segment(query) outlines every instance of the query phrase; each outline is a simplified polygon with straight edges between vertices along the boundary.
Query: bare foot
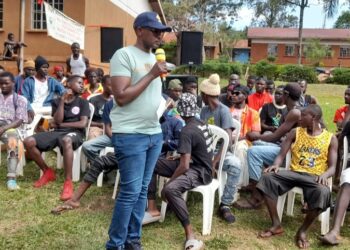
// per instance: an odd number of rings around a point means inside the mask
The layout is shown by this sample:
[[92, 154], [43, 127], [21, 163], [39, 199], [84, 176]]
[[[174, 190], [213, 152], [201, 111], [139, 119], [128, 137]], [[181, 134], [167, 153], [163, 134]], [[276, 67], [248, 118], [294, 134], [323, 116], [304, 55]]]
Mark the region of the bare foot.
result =
[[326, 235], [319, 237], [320, 240], [323, 244], [332, 245], [332, 246], [340, 244], [339, 243], [339, 238], [337, 234], [338, 233], [336, 233], [332, 231], [331, 231], [326, 234]]
[[284, 233], [284, 229], [280, 226], [282, 225], [277, 225], [279, 226], [274, 226], [261, 232], [258, 234], [258, 238], [271, 238], [269, 237], [280, 235]]
[[153, 217], [160, 216], [160, 211], [158, 210], [147, 210], [148, 213]]
[[75, 208], [79, 208], [80, 206], [80, 202], [78, 201], [74, 201], [71, 199], [68, 200], [64, 202], [65, 205], [69, 205], [73, 207], [75, 210]]
[[299, 230], [296, 236], [295, 235], [296, 245], [299, 247], [297, 248], [303, 249], [307, 249], [310, 245], [310, 244], [306, 237], [306, 233], [304, 232], [300, 232]]

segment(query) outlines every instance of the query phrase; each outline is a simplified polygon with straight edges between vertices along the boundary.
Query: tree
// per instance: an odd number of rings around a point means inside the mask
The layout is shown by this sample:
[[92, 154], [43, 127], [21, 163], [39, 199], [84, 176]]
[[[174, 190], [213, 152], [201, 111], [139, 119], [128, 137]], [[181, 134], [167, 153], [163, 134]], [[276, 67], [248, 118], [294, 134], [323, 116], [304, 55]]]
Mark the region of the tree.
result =
[[252, 22], [252, 26], [267, 27], [280, 27], [284, 28], [293, 27], [298, 27], [298, 17], [294, 15], [290, 14], [290, 12], [294, 12], [294, 8], [290, 4], [286, 4], [286, 2], [279, 0], [268, 0], [266, 1], [251, 1], [247, 4], [255, 10], [254, 16], [256, 16]]
[[350, 27], [350, 11], [344, 11], [338, 18], [335, 23], [334, 26], [334, 28], [345, 29], [349, 29]]
[[311, 39], [306, 41], [306, 44], [304, 49], [305, 55], [306, 58], [310, 61], [312, 65], [316, 66], [320, 66], [322, 63], [322, 59], [326, 58], [327, 57], [331, 57], [333, 53], [330, 47], [326, 45], [322, 44], [321, 44], [319, 39]]

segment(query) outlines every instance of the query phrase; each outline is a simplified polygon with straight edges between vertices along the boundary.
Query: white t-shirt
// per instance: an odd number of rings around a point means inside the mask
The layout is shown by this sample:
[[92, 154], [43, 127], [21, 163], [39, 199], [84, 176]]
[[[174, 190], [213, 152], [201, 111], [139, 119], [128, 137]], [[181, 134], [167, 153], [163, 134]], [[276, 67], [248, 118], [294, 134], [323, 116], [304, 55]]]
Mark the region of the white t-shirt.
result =
[[43, 106], [43, 104], [49, 93], [48, 88], [48, 83], [47, 79], [43, 82], [34, 77], [35, 82], [34, 93], [34, 99], [32, 104], [30, 105], [34, 108], [32, 109], [44, 107]]
[[71, 71], [72, 75], [78, 75], [83, 77], [86, 75], [84, 75], [86, 68], [85, 60], [84, 59], [82, 54], [80, 52], [78, 59], [74, 59], [72, 54], [70, 58], [70, 63]]

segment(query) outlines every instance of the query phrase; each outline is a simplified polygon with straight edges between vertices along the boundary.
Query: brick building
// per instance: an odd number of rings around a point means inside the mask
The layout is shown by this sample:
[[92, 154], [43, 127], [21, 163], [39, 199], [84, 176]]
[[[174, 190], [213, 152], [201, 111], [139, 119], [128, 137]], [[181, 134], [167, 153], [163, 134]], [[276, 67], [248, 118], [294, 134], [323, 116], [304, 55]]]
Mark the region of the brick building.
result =
[[[297, 64], [298, 60], [298, 29], [294, 28], [248, 28], [248, 38], [249, 46], [251, 47], [250, 58], [251, 63], [255, 63], [261, 60], [265, 59], [269, 56], [274, 56], [277, 64]], [[350, 67], [350, 29], [303, 29], [303, 46], [308, 39], [316, 38], [319, 39], [321, 44], [328, 45], [332, 52], [328, 57], [322, 60], [324, 67], [335, 67], [339, 66], [346, 67]], [[302, 64], [310, 64], [303, 55], [302, 60]]]

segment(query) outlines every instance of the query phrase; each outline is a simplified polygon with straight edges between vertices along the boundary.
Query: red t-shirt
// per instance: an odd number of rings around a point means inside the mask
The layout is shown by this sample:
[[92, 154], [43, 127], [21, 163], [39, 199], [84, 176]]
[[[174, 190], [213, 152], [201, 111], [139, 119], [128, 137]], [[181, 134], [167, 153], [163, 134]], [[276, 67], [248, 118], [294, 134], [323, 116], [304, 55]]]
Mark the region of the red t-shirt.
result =
[[264, 93], [254, 93], [248, 96], [248, 106], [253, 109], [257, 111], [265, 104], [273, 102], [273, 96], [266, 92], [262, 92]]
[[347, 105], [344, 106], [336, 110], [333, 121], [334, 123], [341, 122], [342, 122], [345, 116], [345, 114], [347, 111], [349, 106]]

